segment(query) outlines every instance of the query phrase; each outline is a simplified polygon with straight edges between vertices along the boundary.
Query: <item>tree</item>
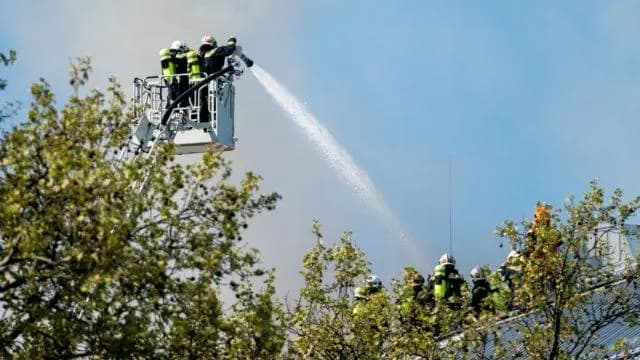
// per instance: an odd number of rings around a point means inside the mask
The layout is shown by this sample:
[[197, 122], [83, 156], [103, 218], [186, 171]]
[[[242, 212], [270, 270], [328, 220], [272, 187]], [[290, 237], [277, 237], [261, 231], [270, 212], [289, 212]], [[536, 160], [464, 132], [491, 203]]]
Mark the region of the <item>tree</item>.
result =
[[[230, 165], [218, 154], [208, 151], [198, 163], [185, 166], [173, 161], [173, 146], [161, 147], [155, 163], [140, 158], [118, 164], [113, 154], [128, 136], [131, 114], [127, 110], [123, 93], [113, 78], [106, 93], [93, 89], [85, 97], [71, 96], [62, 108], [55, 107], [54, 95], [46, 81], [42, 79], [31, 87], [33, 99], [26, 121], [2, 135], [0, 142], [0, 300], [3, 312], [0, 322], [0, 342], [5, 357], [51, 358], [100, 357], [207, 358], [217, 357], [267, 358], [279, 353], [284, 341], [281, 308], [274, 296], [273, 273], [260, 267], [257, 250], [247, 248], [240, 235], [251, 217], [263, 211], [273, 209], [279, 197], [276, 193], [258, 195], [260, 176], [248, 172], [238, 184], [229, 183]], [[75, 90], [85, 83], [91, 64], [83, 59], [73, 69], [71, 83]], [[143, 195], [131, 185], [146, 182], [146, 191]]]
[[[601, 356], [608, 350], [596, 341], [600, 330], [614, 322], [636, 327], [640, 313], [640, 298], [638, 293], [637, 258], [632, 260], [627, 268], [630, 272], [621, 274], [610, 262], [604, 261], [611, 250], [606, 236], [614, 231], [625, 231], [623, 226], [637, 210], [640, 196], [626, 203], [622, 200], [622, 191], [616, 189], [607, 201], [603, 191], [594, 180], [590, 185], [590, 189], [578, 203], [570, 196], [564, 206], [564, 213], [558, 210], [551, 215], [551, 221], [536, 225], [531, 222], [523, 222], [524, 228], [532, 230], [524, 233], [518, 232], [514, 222], [508, 221], [497, 229], [497, 233], [510, 241], [513, 247], [523, 251], [522, 281], [515, 292], [515, 301], [530, 315], [516, 318], [504, 326], [513, 329], [519, 329], [519, 336], [507, 340], [521, 342], [524, 356], [541, 359], [578, 358], [584, 355]], [[505, 347], [513, 346], [507, 342], [502, 342]], [[497, 336], [496, 342], [501, 343]]]
[[[325, 246], [322, 239], [319, 223], [314, 221], [313, 232], [316, 238], [313, 247], [304, 257], [302, 275], [305, 282], [296, 301], [288, 313], [288, 324], [290, 336], [289, 354], [294, 357], [333, 359], [355, 357], [362, 351], [354, 342], [354, 319], [350, 296], [358, 278], [363, 278], [369, 271], [369, 264], [363, 253], [354, 246], [349, 233], [345, 233], [340, 242], [331, 248]], [[325, 272], [332, 266], [333, 281], [328, 280]]]
[[[504, 320], [490, 309], [476, 316], [466, 298], [453, 307], [443, 303], [420, 302], [406, 286], [416, 269], [408, 268], [403, 282], [393, 280], [389, 289], [356, 302], [352, 296], [355, 287], [362, 284], [372, 268], [364, 253], [355, 246], [348, 231], [335, 245], [325, 245], [318, 222], [313, 224], [314, 244], [303, 260], [304, 287], [285, 310], [275, 296], [273, 271], [261, 267], [256, 249], [248, 249], [240, 234], [254, 215], [274, 209], [278, 194], [258, 194], [260, 177], [248, 172], [238, 184], [230, 183], [231, 165], [215, 152], [205, 153], [199, 163], [184, 166], [174, 161], [172, 144], [161, 147], [154, 162], [142, 157], [119, 163], [114, 154], [127, 138], [132, 115], [114, 78], [106, 93], [95, 90], [79, 95], [92, 67], [86, 58], [73, 65], [70, 82], [74, 95], [59, 109], [49, 85], [42, 79], [30, 88], [34, 98], [26, 120], [0, 136], [0, 341], [3, 357], [48, 358], [123, 358], [272, 358], [276, 357], [336, 359], [405, 358], [508, 358], [562, 359], [586, 356], [603, 357], [608, 350], [598, 340], [599, 332], [614, 323], [637, 327], [640, 314], [637, 253], [622, 271], [606, 260], [611, 251], [607, 236], [615, 232], [625, 233], [627, 220], [637, 212], [640, 197], [624, 203], [620, 189], [608, 199], [595, 181], [579, 202], [570, 196], [563, 209], [540, 221], [523, 221], [521, 230], [509, 220], [495, 230], [520, 252], [521, 273], [509, 300], [522, 315]], [[620, 339], [614, 345], [622, 353], [630, 346]]]
[[[15, 114], [20, 104], [16, 102], [9, 102], [1, 105], [0, 110], [0, 124], [6, 119]], [[14, 64], [17, 59], [17, 56], [15, 50], [10, 50], [8, 55], [0, 52], [0, 64], [6, 67]], [[0, 77], [0, 91], [4, 91], [7, 86], [7, 80]]]
[[[331, 247], [324, 245], [317, 222], [313, 231], [316, 237], [313, 248], [304, 256], [302, 273], [305, 283], [295, 304], [289, 307], [289, 355], [295, 358], [364, 359], [385, 357], [434, 359], [447, 358], [489, 359], [498, 358], [566, 359], [587, 356], [602, 358], [611, 352], [622, 354], [629, 345], [621, 338], [608, 348], [598, 340], [599, 332], [615, 322], [623, 326], [637, 326], [640, 315], [640, 301], [637, 272], [638, 257], [629, 260], [627, 271], [622, 273], [606, 260], [609, 253], [607, 234], [624, 229], [623, 225], [637, 210], [640, 197], [626, 203], [622, 201], [622, 191], [616, 190], [608, 201], [596, 183], [592, 181], [590, 189], [579, 202], [570, 197], [565, 206], [565, 215], [558, 211], [551, 215], [549, 221], [523, 221], [524, 228], [532, 231], [519, 231], [514, 222], [507, 221], [496, 229], [500, 237], [507, 238], [513, 247], [521, 251], [521, 277], [516, 281], [514, 293], [507, 293], [515, 306], [510, 318], [504, 319], [505, 311], [495, 311], [496, 306], [487, 306], [482, 314], [476, 315], [467, 300], [458, 309], [436, 303], [435, 307], [406, 301], [408, 292], [406, 287], [394, 279], [389, 293], [356, 305], [349, 295], [369, 271], [370, 265], [363, 252], [353, 246], [350, 232]], [[405, 269], [405, 285], [416, 269], [409, 267]]]
[[[363, 285], [366, 276], [370, 274], [370, 265], [363, 252], [354, 245], [349, 232], [345, 233], [339, 241], [329, 247], [324, 244], [319, 225], [316, 221], [313, 226], [315, 240], [312, 249], [304, 256], [302, 273], [304, 285], [294, 303], [289, 305], [288, 316], [289, 339], [288, 356], [295, 358], [332, 359], [376, 359], [381, 357], [398, 358], [421, 356], [431, 358], [436, 354], [444, 353], [436, 345], [434, 334], [423, 327], [407, 325], [401, 322], [400, 302], [403, 294], [401, 287], [395, 282], [390, 291], [386, 290], [372, 295], [358, 302], [351, 296], [355, 287]], [[429, 321], [433, 313], [428, 309], [421, 309], [422, 321]]]

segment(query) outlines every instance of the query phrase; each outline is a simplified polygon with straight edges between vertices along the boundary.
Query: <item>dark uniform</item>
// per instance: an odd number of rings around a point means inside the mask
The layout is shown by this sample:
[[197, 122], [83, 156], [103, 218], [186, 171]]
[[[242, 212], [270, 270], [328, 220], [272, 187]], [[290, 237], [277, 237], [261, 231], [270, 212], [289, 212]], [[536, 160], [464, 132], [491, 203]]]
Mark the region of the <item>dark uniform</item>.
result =
[[479, 314], [483, 310], [489, 310], [490, 307], [486, 306], [483, 302], [491, 293], [491, 285], [486, 279], [482, 278], [480, 279], [472, 279], [473, 285], [471, 296], [471, 305], [476, 313]]
[[[201, 45], [198, 51], [198, 56], [203, 72], [209, 75], [221, 70], [224, 66], [226, 58], [234, 53], [236, 49], [236, 38], [230, 38], [226, 46], [215, 47], [215, 41], [213, 44], [205, 43]], [[206, 122], [211, 121], [207, 98], [207, 91], [204, 87], [200, 92], [200, 101], [201, 105], [200, 112], [200, 122]]]
[[198, 51], [198, 54], [202, 62], [204, 72], [209, 75], [221, 70], [224, 66], [226, 57], [232, 55], [236, 49], [236, 38], [230, 38], [226, 46], [221, 46], [217, 47], [207, 43], [201, 45]]
[[[185, 46], [176, 52], [175, 58], [176, 68], [176, 74], [183, 74], [178, 76], [178, 92], [177, 96], [178, 96], [188, 90], [189, 86], [188, 68], [187, 61], [187, 54], [190, 50]], [[185, 107], [189, 105], [188, 98], [184, 98], [180, 103], [180, 107]]]
[[[169, 102], [177, 99], [180, 94], [187, 90], [189, 85], [187, 76], [183, 75], [177, 76], [179, 74], [183, 74], [187, 73], [187, 59], [186, 55], [188, 50], [184, 44], [178, 46], [179, 42], [175, 41], [170, 49], [163, 49], [160, 51], [163, 80], [168, 87], [168, 92]], [[183, 101], [179, 106], [188, 106], [188, 101]]]

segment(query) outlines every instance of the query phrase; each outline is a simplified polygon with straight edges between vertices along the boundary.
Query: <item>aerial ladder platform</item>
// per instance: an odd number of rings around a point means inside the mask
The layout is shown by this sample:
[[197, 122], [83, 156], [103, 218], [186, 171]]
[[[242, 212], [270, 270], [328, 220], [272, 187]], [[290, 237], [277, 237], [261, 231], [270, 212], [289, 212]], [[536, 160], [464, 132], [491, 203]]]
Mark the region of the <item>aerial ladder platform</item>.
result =
[[[226, 67], [213, 74], [205, 74], [203, 79], [189, 82], [189, 88], [174, 99], [170, 99], [170, 83], [179, 79], [187, 79], [189, 74], [176, 74], [172, 76], [154, 75], [143, 78], [135, 78], [133, 82], [133, 103], [135, 116], [131, 126], [131, 134], [117, 155], [118, 163], [140, 156], [153, 159], [159, 146], [165, 143], [174, 142], [177, 154], [203, 153], [208, 148], [230, 151], [235, 148], [236, 139], [234, 135], [235, 107], [235, 90], [234, 81], [243, 74], [244, 66], [249, 67], [254, 63], [241, 52], [241, 48], [237, 47], [236, 53], [228, 57]], [[201, 107], [208, 107], [206, 111]]]

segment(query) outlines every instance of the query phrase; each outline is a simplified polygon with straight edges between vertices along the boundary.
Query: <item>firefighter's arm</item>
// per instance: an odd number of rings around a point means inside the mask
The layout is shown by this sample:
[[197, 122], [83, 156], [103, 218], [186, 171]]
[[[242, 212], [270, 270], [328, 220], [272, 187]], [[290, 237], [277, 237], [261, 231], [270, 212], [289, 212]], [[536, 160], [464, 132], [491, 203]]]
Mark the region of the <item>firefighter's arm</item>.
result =
[[233, 54], [236, 50], [236, 46], [237, 40], [235, 37], [231, 37], [227, 42], [226, 46], [221, 46], [216, 49], [216, 56], [229, 56]]

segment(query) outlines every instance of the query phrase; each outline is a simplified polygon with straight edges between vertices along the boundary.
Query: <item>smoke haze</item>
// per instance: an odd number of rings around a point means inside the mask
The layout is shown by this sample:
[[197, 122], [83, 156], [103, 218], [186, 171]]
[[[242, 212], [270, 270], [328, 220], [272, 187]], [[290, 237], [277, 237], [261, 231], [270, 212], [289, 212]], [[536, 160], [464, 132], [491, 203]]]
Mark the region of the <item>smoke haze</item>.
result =
[[[185, 41], [192, 47], [197, 47], [203, 34], [212, 33], [220, 44], [235, 35], [249, 57], [266, 66], [293, 90], [303, 87], [309, 79], [299, 69], [298, 63], [305, 60], [289, 43], [297, 23], [304, 20], [305, 6], [289, 0], [261, 1], [190, 1], [187, 6], [173, 1], [78, 1], [52, 2], [23, 1], [13, 3], [11, 13], [0, 14], [1, 23], [13, 25], [5, 29], [19, 42], [1, 46], [16, 49], [20, 59], [9, 75], [11, 90], [26, 93], [28, 85], [40, 77], [46, 78], [52, 85], [59, 101], [63, 101], [70, 92], [67, 81], [69, 63], [74, 57], [87, 55], [93, 58], [94, 71], [90, 87], [104, 87], [108, 75], [115, 74], [127, 91], [133, 77], [160, 72], [158, 51], [177, 39]], [[253, 170], [264, 177], [262, 192], [279, 192], [284, 197], [274, 212], [260, 215], [251, 222], [245, 238], [251, 245], [260, 249], [266, 266], [276, 268], [279, 289], [285, 292], [296, 288], [302, 282], [299, 276], [302, 254], [312, 245], [311, 224], [314, 219], [321, 220], [326, 241], [336, 241], [344, 230], [354, 230], [354, 240], [370, 254], [373, 264], [385, 262], [377, 271], [387, 279], [404, 265], [403, 249], [390, 247], [388, 242], [397, 240], [397, 234], [391, 234], [386, 225], [376, 224], [376, 211], [369, 209], [334, 175], [309, 144], [289, 122], [256, 81], [247, 74], [237, 82], [236, 121], [237, 150], [226, 155], [234, 164], [234, 175], [238, 178], [246, 171]], [[184, 161], [195, 161], [195, 156], [185, 156]], [[8, 17], [30, 20], [21, 22]]]

